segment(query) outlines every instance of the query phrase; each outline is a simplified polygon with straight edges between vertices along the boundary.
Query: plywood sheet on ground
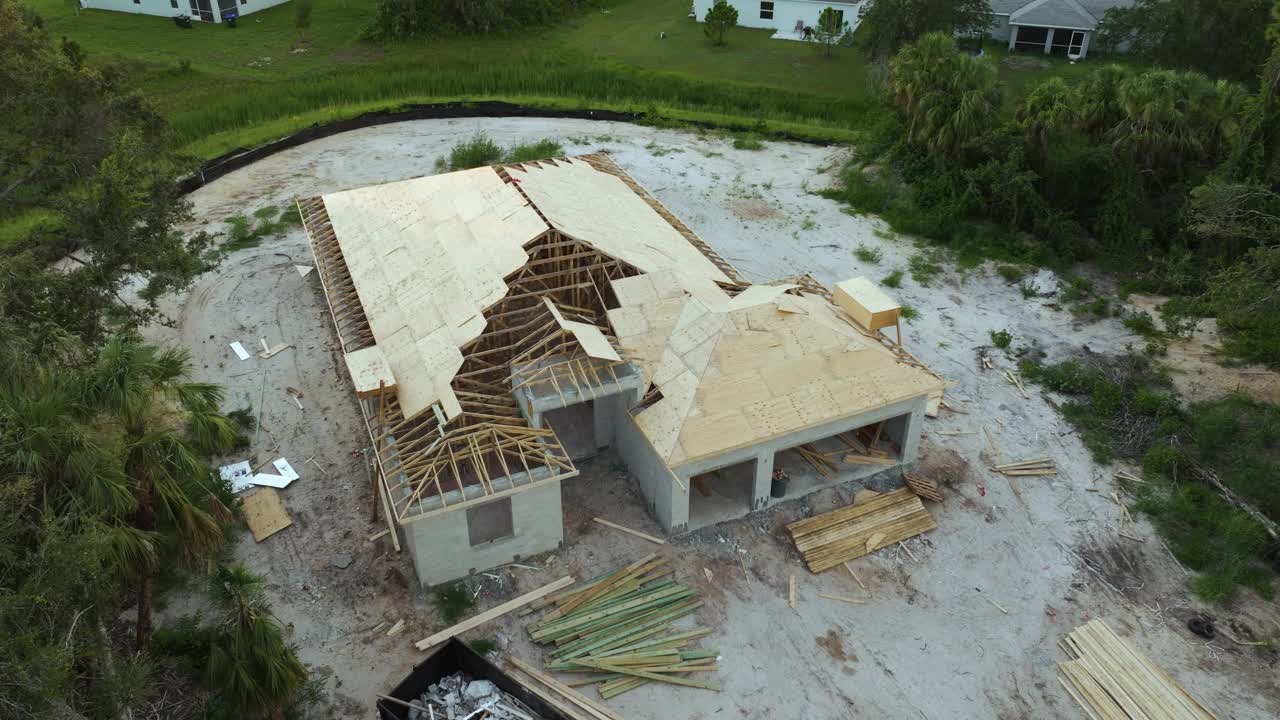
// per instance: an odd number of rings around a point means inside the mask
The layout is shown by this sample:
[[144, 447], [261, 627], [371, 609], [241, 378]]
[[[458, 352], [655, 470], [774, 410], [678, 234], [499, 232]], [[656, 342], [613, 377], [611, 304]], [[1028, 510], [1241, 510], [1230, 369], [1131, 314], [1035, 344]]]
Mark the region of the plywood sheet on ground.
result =
[[270, 536], [290, 526], [293, 522], [286, 509], [277, 490], [270, 488], [260, 488], [252, 494], [242, 499], [242, 508], [245, 514], [247, 524], [256, 542], [260, 542]]
[[941, 390], [942, 381], [928, 372], [901, 361], [896, 354], [863, 335], [842, 310], [818, 295], [786, 293], [792, 286], [753, 286], [733, 299], [708, 302], [681, 288], [688, 284], [688, 277], [666, 270], [612, 283], [622, 308], [608, 312], [621, 348], [641, 365], [644, 376], [658, 387], [663, 398], [635, 415], [637, 424], [669, 466], [674, 467]]
[[438, 175], [324, 195], [324, 204], [374, 338], [396, 382], [401, 407], [406, 417], [414, 417], [438, 401], [450, 419], [461, 411], [449, 385], [463, 361], [460, 348], [481, 334], [486, 324], [482, 312], [507, 294], [504, 278], [529, 261], [523, 246], [549, 229], [533, 208], [490, 167]]

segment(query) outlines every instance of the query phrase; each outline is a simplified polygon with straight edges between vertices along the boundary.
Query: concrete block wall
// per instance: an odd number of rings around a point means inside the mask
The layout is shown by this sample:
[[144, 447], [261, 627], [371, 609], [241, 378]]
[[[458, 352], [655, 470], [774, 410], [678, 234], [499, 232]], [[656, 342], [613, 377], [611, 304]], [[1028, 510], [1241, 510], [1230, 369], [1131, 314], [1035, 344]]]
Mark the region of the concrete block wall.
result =
[[[675, 532], [681, 532], [688, 527], [688, 495], [676, 485], [668, 468], [643, 435], [627, 411], [623, 408], [614, 420], [614, 446], [636, 480], [650, 510], [663, 528]], [[687, 476], [681, 479], [688, 488]]]
[[558, 548], [563, 539], [563, 526], [560, 481], [556, 480], [510, 495], [514, 536], [474, 547], [470, 546], [466, 509], [462, 508], [406, 524], [404, 528], [405, 544], [412, 558], [417, 576], [424, 587], [445, 583], [499, 565]]

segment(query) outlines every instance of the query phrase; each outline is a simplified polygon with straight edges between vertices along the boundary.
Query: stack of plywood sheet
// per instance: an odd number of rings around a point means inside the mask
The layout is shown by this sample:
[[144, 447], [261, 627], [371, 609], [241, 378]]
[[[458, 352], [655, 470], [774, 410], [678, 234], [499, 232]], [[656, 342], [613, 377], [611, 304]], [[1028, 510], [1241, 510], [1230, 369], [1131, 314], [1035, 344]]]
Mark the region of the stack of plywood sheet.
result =
[[812, 572], [821, 572], [889, 545], [936, 528], [936, 524], [917, 495], [908, 488], [902, 488], [834, 511], [792, 523], [786, 527]]
[[672, 622], [695, 611], [702, 604], [695, 589], [671, 579], [672, 569], [667, 559], [652, 554], [630, 565], [584, 585], [548, 598], [540, 606], [556, 605], [550, 613], [527, 628], [535, 642], [556, 645], [545, 661], [545, 669], [579, 674], [579, 679], [564, 683], [570, 687], [598, 683], [601, 696], [607, 699], [653, 681], [719, 691], [717, 684], [696, 679], [689, 674], [715, 671], [718, 651], [689, 646], [710, 632], [709, 628], [673, 629]]
[[1214, 720], [1215, 715], [1192, 696], [1171, 677], [1127, 641], [1114, 633], [1103, 621], [1095, 619], [1073, 630], [1059, 645], [1074, 659], [1059, 663], [1062, 684], [1093, 720], [1131, 720], [1135, 718], [1154, 720]]

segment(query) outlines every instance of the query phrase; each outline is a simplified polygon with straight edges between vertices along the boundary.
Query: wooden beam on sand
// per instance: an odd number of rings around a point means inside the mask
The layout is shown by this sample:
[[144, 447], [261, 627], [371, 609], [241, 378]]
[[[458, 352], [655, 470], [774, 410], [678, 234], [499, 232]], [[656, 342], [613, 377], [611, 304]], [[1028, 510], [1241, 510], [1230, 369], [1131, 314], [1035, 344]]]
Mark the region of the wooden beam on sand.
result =
[[567, 586], [576, 581], [569, 575], [533, 591], [527, 593], [482, 613], [476, 616], [419, 641], [414, 645], [420, 650], [426, 650], [459, 634], [478, 626]]

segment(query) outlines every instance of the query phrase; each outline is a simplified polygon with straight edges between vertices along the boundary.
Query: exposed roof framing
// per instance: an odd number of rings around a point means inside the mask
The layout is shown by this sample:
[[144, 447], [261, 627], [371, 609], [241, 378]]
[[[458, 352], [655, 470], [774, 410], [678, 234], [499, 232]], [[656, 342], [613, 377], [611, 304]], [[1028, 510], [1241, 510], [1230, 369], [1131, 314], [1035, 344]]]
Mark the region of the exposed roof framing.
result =
[[[533, 485], [574, 476], [577, 472], [552, 430], [530, 427], [511, 396], [514, 387], [531, 387], [545, 393], [569, 388], [588, 397], [609, 382], [617, 383], [616, 369], [629, 358], [619, 355], [605, 312], [615, 301], [610, 282], [642, 273], [639, 268], [557, 228], [525, 194], [521, 179], [573, 163], [552, 160], [491, 169], [548, 227], [522, 247], [527, 259], [519, 268], [502, 278], [506, 294], [483, 310], [484, 331], [459, 348], [463, 360], [448, 385], [457, 401], [457, 413], [449, 419], [439, 406], [406, 417], [397, 388], [361, 393], [366, 423], [374, 447], [379, 475], [397, 521], [404, 523], [516, 492]], [[298, 201], [327, 300], [345, 354], [379, 347], [362, 302], [362, 295], [344, 256], [342, 244], [360, 241], [351, 231], [340, 242], [323, 197]], [[605, 157], [595, 155], [584, 160], [638, 193], [655, 217], [641, 221], [669, 226], [686, 239], [697, 237]], [[698, 239], [694, 245], [710, 263], [708, 273], [733, 279], [721, 286], [731, 295], [742, 289], [731, 266]], [[397, 386], [412, 379], [396, 376]]]

